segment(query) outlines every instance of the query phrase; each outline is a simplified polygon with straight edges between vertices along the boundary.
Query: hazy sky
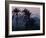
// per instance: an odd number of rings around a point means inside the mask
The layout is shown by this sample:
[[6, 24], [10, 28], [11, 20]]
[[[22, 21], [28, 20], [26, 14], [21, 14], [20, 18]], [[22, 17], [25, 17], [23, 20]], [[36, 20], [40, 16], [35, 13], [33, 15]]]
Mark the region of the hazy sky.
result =
[[34, 16], [35, 15], [40, 16], [40, 8], [36, 7], [38, 8], [34, 7], [14, 7], [13, 5], [12, 10], [16, 8], [20, 9], [21, 11], [25, 8], [29, 10], [32, 14]]

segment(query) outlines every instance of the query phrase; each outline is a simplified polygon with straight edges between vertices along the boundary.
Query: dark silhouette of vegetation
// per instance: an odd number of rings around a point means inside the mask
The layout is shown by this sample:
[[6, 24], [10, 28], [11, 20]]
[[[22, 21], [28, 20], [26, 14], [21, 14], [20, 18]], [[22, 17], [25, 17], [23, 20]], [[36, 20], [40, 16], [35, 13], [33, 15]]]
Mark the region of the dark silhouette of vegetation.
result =
[[[12, 13], [17, 15], [18, 17], [18, 13], [20, 10], [16, 8], [12, 11]], [[12, 18], [13, 20], [14, 16], [13, 14]]]
[[[25, 17], [26, 19], [28, 19], [28, 21], [26, 21], [25, 28], [27, 31], [28, 29], [32, 29], [33, 24], [32, 23], [34, 23], [34, 20], [33, 19], [31, 24], [30, 14], [31, 15], [30, 11], [25, 8], [23, 11], [25, 13], [25, 16], [27, 16]], [[27, 18], [26, 17], [27, 17]], [[32, 26], [31, 26], [32, 25]]]
[[25, 8], [22, 12], [25, 12], [25, 16], [26, 14], [29, 18], [31, 14], [30, 11]]
[[[12, 11], [12, 13], [16, 14], [17, 18], [16, 16], [16, 27], [18, 24], [18, 13], [20, 10], [16, 8]], [[13, 21], [14, 16], [13, 14], [12, 19]], [[12, 27], [14, 28], [14, 26]], [[15, 29], [13, 29], [13, 30], [14, 30]]]
[[[38, 19], [38, 16], [36, 21], [36, 18], [30, 18], [31, 13], [30, 12], [29, 10], [25, 8], [22, 12], [23, 12], [25, 16], [24, 17], [24, 21], [26, 21], [26, 23], [24, 22], [25, 23], [24, 27], [25, 25], [24, 29], [25, 28], [24, 30], [19, 24], [18, 28], [15, 29], [13, 28], [15, 28], [14, 25], [13, 25], [12, 29], [13, 31], [17, 31], [28, 30], [40, 30], [40, 26], [36, 26], [39, 25], [40, 25], [38, 21], [39, 20], [41, 19]], [[16, 8], [11, 12], [15, 14], [16, 14], [17, 18], [16, 16], [16, 25], [15, 26], [17, 26], [19, 21], [18, 20], [18, 14], [20, 10]], [[34, 22], [36, 22], [37, 20], [38, 24]], [[14, 19], [13, 17], [14, 15], [11, 17]], [[22, 16], [21, 18], [23, 18]], [[20, 19], [20, 21], [21, 21], [21, 20]]]

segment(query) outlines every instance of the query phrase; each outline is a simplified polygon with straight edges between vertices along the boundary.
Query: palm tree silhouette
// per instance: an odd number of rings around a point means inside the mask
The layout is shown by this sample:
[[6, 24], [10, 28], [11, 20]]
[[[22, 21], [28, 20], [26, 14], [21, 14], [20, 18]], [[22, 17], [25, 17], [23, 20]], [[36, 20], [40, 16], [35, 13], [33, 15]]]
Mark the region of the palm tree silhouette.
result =
[[20, 10], [16, 8], [11, 12], [15, 12], [13, 13], [16, 14], [17, 18], [16, 16], [16, 25], [18, 25], [18, 13]]
[[29, 21], [26, 21], [26, 23], [25, 28], [28, 29], [28, 27], [27, 23], [29, 23], [30, 19], [30, 16], [31, 14], [29, 10], [25, 8], [22, 12], [26, 13], [25, 14], [25, 16], [29, 17], [27, 18]]
[[26, 16], [30, 17], [31, 14], [30, 11], [25, 8], [22, 12], [24, 12]]

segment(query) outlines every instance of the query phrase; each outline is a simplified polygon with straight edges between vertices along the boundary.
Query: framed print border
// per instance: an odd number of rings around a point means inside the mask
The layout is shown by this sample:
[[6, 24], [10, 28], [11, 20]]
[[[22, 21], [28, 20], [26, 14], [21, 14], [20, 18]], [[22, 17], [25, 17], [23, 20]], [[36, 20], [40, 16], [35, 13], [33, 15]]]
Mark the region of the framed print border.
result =
[[[16, 1], [5, 1], [5, 37], [15, 37], [26, 36], [34, 36], [45, 35], [45, 3], [39, 2], [28, 2]], [[9, 8], [9, 4], [16, 4], [14, 3], [18, 3], [27, 4], [34, 4], [39, 5], [43, 5], [43, 33], [32, 34], [28, 34], [18, 35], [8, 35], [9, 33], [9, 29], [8, 31], [9, 27], [8, 25], [10, 24], [8, 24], [9, 18], [9, 13], [8, 12]]]

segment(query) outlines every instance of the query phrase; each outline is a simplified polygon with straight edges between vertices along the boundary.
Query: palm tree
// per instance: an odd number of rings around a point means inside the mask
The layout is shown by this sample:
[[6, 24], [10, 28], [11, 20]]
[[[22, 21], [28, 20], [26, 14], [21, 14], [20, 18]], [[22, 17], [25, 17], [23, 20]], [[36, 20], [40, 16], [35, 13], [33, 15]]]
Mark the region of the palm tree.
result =
[[30, 17], [31, 13], [29, 12], [30, 11], [25, 8], [22, 12], [25, 12], [25, 15], [29, 17]]
[[[26, 27], [24, 28], [28, 29], [28, 25], [27, 22], [28, 24], [30, 20], [30, 14], [31, 15], [30, 11], [25, 8], [22, 12], [23, 12], [26, 14], [24, 15], [28, 17], [27, 19], [29, 20], [29, 21], [26, 21], [26, 25], [25, 24]], [[25, 18], [26, 18], [27, 17], [25, 17]]]
[[18, 15], [18, 13], [20, 10], [16, 8], [11, 12], [17, 13], [15, 14]]
[[[17, 18], [16, 16], [16, 27], [18, 24], [18, 13], [20, 10], [16, 8], [12, 11], [12, 13], [16, 14]], [[13, 14], [13, 16], [14, 16], [14, 15]], [[12, 18], [13, 18], [13, 17], [12, 16]]]

